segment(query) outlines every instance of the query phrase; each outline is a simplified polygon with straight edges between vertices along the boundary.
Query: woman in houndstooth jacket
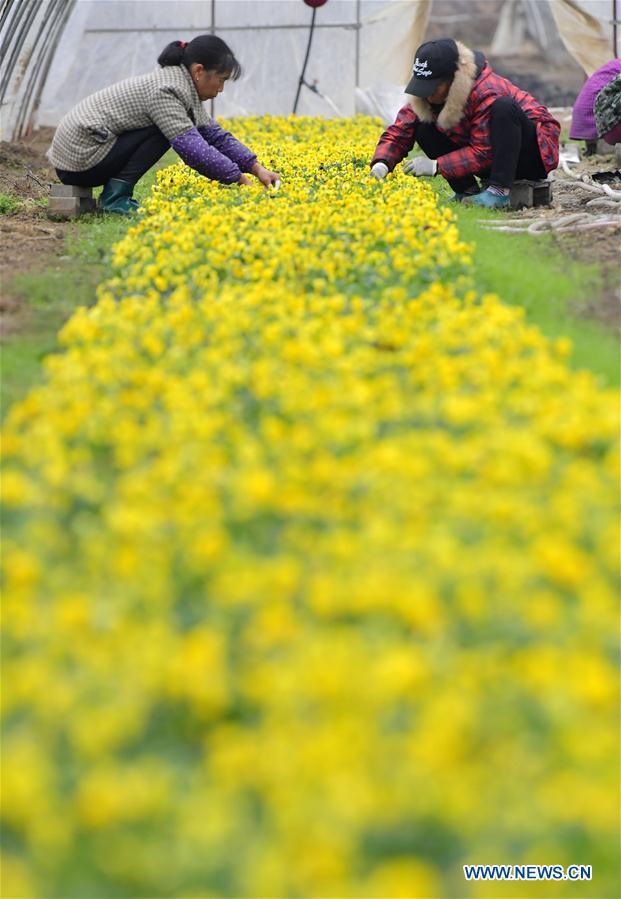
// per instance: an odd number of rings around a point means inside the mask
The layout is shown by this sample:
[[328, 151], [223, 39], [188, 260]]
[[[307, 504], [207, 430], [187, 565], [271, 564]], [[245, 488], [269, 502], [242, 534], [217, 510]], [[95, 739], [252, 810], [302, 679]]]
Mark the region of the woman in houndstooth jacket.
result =
[[280, 174], [268, 170], [258, 162], [255, 154], [218, 125], [204, 110], [203, 101], [215, 98], [223, 89], [228, 78], [237, 79], [242, 69], [228, 45], [215, 35], [202, 35], [189, 42], [177, 41], [168, 45], [158, 58], [158, 68], [151, 72], [119, 82], [84, 99], [65, 115], [58, 126], [48, 155], [61, 181], [66, 184], [91, 187], [105, 185], [98, 202], [104, 211], [126, 214], [139, 206], [132, 196], [135, 184], [161, 157], [170, 145], [187, 164], [206, 177], [225, 183], [250, 184], [248, 175], [253, 174], [266, 188], [277, 183]]

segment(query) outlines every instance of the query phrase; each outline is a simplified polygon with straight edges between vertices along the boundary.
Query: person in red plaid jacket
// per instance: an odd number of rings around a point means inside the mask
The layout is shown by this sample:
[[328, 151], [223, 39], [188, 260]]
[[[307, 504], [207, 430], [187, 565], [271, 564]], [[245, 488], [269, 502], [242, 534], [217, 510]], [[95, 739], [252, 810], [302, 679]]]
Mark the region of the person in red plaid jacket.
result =
[[[411, 96], [408, 104], [401, 108], [394, 123], [381, 136], [371, 163], [371, 174], [378, 179], [385, 177], [418, 144], [426, 155], [412, 158], [405, 163], [404, 170], [413, 176], [443, 176], [455, 192], [453, 199], [488, 208], [508, 207], [510, 189], [515, 179], [541, 180], [558, 165], [560, 125], [543, 105], [508, 80], [495, 74], [482, 53], [473, 51], [452, 38], [426, 42], [418, 48], [411, 79], [404, 92]], [[485, 190], [480, 190], [476, 175], [490, 182]]]

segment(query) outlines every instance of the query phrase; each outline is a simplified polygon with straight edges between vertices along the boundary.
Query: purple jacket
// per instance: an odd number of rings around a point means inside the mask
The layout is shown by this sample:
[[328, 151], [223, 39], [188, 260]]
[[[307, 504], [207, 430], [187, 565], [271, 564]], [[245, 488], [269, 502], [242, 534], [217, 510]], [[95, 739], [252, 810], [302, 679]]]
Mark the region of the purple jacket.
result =
[[617, 75], [621, 72], [621, 58], [616, 58], [607, 63], [594, 73], [585, 83], [578, 96], [574, 105], [570, 135], [570, 139], [593, 141], [599, 139], [594, 116], [594, 104], [598, 93]]
[[238, 181], [242, 172], [250, 172], [258, 157], [239, 141], [219, 126], [216, 122], [212, 121], [209, 125], [191, 129], [175, 138], [170, 144], [187, 165], [209, 178], [224, 183], [232, 183]]

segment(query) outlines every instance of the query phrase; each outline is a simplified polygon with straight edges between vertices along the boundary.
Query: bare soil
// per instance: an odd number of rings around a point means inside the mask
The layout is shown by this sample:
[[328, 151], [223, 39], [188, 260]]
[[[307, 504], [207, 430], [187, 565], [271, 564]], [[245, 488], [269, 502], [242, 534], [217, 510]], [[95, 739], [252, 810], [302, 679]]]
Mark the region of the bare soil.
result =
[[49, 184], [57, 179], [53, 168], [44, 155], [51, 141], [52, 129], [41, 129], [31, 137], [16, 143], [0, 142], [0, 192], [15, 197], [20, 203], [14, 212], [0, 216], [0, 337], [18, 331], [24, 326], [28, 316], [24, 303], [12, 290], [12, 281], [16, 274], [44, 269], [64, 252], [64, 238], [70, 225], [64, 222], [53, 222], [47, 218], [45, 205], [49, 192]]

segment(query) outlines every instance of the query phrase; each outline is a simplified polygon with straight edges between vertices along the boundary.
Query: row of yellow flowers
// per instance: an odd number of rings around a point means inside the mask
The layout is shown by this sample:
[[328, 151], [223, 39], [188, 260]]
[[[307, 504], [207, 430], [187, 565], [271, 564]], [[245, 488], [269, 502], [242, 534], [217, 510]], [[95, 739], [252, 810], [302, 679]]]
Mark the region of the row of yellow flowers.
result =
[[379, 126], [370, 119], [339, 122], [263, 118], [236, 122], [233, 130], [284, 173], [280, 192], [218, 187], [178, 164], [161, 172], [143, 215], [114, 250], [113, 271], [94, 308], [78, 310], [62, 332], [63, 353], [47, 359], [47, 380], [12, 411], [4, 435], [4, 612], [3, 895], [10, 897], [442, 897], [524, 895], [524, 885], [465, 883], [464, 863], [592, 864], [592, 883], [528, 884], [528, 896], [612, 896], [617, 894], [616, 632], [618, 396], [566, 366], [567, 342], [552, 343], [495, 296], [480, 294], [472, 280], [469, 248], [461, 242], [452, 215], [425, 183], [397, 174], [379, 185], [367, 176], [366, 160]]

